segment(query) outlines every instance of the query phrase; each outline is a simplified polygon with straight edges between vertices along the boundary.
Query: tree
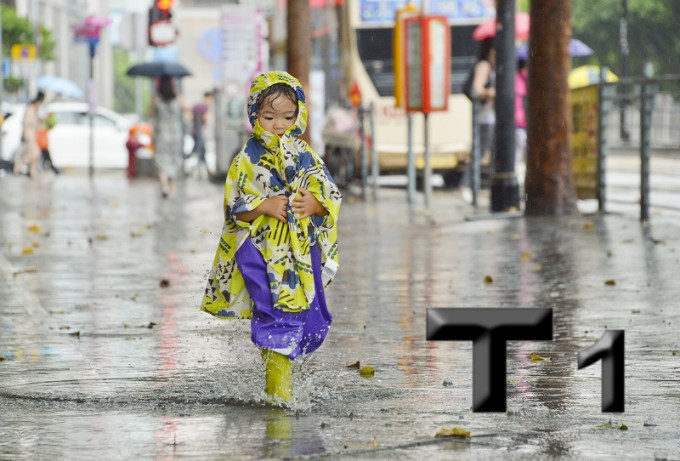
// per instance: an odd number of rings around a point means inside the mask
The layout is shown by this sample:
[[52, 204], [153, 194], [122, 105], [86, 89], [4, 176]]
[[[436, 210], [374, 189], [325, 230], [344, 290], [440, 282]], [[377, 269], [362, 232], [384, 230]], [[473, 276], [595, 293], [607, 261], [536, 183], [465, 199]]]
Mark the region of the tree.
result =
[[532, 26], [530, 45], [531, 62], [529, 75], [528, 120], [527, 170], [525, 183], [527, 215], [567, 215], [576, 212], [576, 194], [572, 177], [571, 123], [570, 93], [567, 81], [570, 66], [569, 45], [571, 34], [571, 0], [542, 0], [531, 2], [530, 10]]
[[[28, 18], [18, 16], [15, 9], [2, 4], [0, 12], [2, 20], [2, 57], [10, 56], [11, 46], [17, 44], [34, 44], [34, 29]], [[50, 30], [41, 25], [39, 26], [40, 40], [40, 45], [37, 51], [38, 58], [44, 61], [50, 61], [54, 59], [54, 49], [56, 44], [53, 38]], [[17, 79], [5, 79], [5, 86], [9, 82]], [[16, 91], [17, 88], [6, 88], [10, 91]]]
[[[627, 22], [629, 51], [629, 75], [641, 75], [645, 62], [651, 62], [657, 74], [680, 74], [680, 61], [674, 58], [680, 54], [680, 36], [677, 32], [677, 22], [680, 17], [680, 2], [664, 0], [626, 0], [628, 12]], [[623, 0], [573, 0], [573, 28], [574, 36], [582, 40], [595, 50], [595, 55], [591, 58], [593, 62], [610, 68], [615, 71], [621, 67], [619, 32]]]
[[[311, 14], [309, 0], [288, 0], [287, 15], [287, 28], [288, 32], [287, 47], [287, 58], [288, 72], [299, 80], [306, 94], [309, 95], [309, 77], [311, 66], [312, 37], [311, 36]], [[302, 137], [308, 142], [310, 141], [310, 128], [311, 112], [308, 112], [308, 125], [306, 130]], [[307, 104], [308, 111], [310, 111], [310, 105]]]

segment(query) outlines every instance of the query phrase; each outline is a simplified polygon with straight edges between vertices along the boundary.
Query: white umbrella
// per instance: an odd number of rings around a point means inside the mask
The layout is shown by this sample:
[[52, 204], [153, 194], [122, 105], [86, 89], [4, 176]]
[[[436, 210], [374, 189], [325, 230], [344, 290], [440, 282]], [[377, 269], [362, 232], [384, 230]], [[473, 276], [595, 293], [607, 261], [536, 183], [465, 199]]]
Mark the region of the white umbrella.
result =
[[75, 82], [65, 78], [57, 76], [46, 75], [39, 77], [36, 81], [36, 87], [43, 90], [51, 92], [74, 99], [83, 100], [85, 96], [83, 91], [78, 86]]

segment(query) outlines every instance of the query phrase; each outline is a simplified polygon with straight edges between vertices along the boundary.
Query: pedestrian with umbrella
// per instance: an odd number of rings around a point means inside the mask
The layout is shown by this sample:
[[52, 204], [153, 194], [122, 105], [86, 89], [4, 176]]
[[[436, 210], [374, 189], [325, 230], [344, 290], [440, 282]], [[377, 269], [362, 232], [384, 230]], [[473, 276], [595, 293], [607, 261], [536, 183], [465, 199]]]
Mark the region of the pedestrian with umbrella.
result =
[[187, 107], [183, 100], [177, 95], [172, 77], [164, 75], [159, 80], [156, 94], [152, 96], [150, 111], [153, 129], [154, 149], [154, 160], [160, 181], [162, 198], [167, 198], [174, 195], [174, 183], [183, 162], [183, 135], [185, 123], [184, 116]]

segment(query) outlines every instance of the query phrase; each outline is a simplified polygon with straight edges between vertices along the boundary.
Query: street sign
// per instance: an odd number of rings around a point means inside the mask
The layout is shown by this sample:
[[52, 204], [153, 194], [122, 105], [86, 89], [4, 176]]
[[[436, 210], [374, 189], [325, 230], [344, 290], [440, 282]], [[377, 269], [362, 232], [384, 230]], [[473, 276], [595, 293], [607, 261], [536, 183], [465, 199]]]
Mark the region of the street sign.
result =
[[447, 109], [450, 90], [450, 50], [449, 28], [447, 18], [443, 16], [410, 16], [404, 19], [405, 29], [405, 45], [404, 49], [406, 100], [406, 107], [408, 111], [418, 111], [422, 112], [443, 111]]
[[167, 20], [159, 20], [149, 25], [149, 39], [151, 44], [158, 47], [170, 45], [175, 42], [178, 34], [176, 26], [171, 22]]
[[10, 54], [11, 58], [15, 60], [32, 60], [36, 58], [36, 49], [34, 45], [28, 44], [15, 44], [11, 46]]

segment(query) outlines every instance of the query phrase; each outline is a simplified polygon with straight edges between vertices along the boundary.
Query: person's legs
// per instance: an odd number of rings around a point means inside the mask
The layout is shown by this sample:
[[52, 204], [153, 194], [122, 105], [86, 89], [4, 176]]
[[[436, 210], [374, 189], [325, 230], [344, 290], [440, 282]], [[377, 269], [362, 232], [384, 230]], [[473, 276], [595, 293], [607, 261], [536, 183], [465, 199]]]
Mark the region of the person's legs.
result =
[[27, 156], [27, 145], [24, 141], [18, 148], [15, 152], [14, 156], [14, 160], [13, 173], [16, 174], [21, 174], [23, 167], [28, 161]]
[[167, 198], [169, 195], [169, 178], [167, 174], [159, 170], [158, 175], [159, 179], [161, 188], [161, 191], [163, 198]]
[[274, 308], [267, 273], [267, 266], [260, 252], [248, 237], [237, 251], [236, 260], [253, 303], [253, 309], [251, 321], [251, 338], [254, 344], [261, 348], [265, 362], [267, 385], [266, 389], [268, 394], [284, 398], [292, 393], [292, 359], [312, 352], [320, 346], [325, 338], [332, 318], [328, 311], [323, 290], [319, 250], [316, 245], [311, 248], [312, 267], [315, 278], [315, 287], [316, 295], [309, 309], [298, 312], [284, 312]]

